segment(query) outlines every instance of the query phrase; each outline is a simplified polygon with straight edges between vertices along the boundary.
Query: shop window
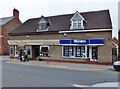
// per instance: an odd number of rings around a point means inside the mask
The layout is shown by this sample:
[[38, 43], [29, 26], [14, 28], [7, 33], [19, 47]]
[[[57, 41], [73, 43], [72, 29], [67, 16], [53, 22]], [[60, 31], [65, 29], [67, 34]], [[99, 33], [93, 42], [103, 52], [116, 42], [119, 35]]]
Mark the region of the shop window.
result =
[[64, 56], [73, 56], [73, 47], [71, 46], [64, 46]]
[[10, 48], [10, 54], [13, 54], [13, 48]]
[[84, 58], [85, 56], [85, 46], [63, 46], [63, 56], [66, 57], [79, 57]]
[[27, 55], [31, 55], [30, 52], [30, 48], [27, 48]]
[[76, 57], [85, 57], [85, 46], [76, 46]]
[[40, 49], [40, 56], [49, 56], [49, 46], [41, 46]]

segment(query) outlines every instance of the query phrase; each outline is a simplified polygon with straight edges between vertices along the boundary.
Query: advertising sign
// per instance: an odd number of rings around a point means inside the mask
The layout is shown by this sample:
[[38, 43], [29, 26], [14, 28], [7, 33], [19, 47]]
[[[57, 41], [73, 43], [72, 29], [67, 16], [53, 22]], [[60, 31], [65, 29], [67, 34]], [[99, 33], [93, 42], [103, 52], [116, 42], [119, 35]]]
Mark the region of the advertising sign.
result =
[[71, 40], [59, 40], [59, 44], [68, 45], [66, 44], [71, 45], [103, 45], [104, 43], [104, 39], [73, 39]]

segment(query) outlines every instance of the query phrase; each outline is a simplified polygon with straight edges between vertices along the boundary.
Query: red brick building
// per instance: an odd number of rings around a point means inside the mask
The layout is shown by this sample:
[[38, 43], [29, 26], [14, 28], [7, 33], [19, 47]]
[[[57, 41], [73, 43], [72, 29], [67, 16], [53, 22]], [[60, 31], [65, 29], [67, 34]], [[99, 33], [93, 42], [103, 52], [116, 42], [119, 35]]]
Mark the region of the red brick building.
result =
[[112, 54], [113, 62], [117, 60], [118, 54], [118, 40], [115, 36], [113, 39], [112, 37]]
[[118, 50], [118, 60], [120, 60], [120, 29], [118, 35], [119, 36], [118, 39], [119, 39]]
[[0, 18], [0, 55], [5, 55], [9, 54], [9, 46], [7, 40], [9, 40], [9, 36], [8, 33], [15, 29], [17, 27], [21, 24], [21, 21], [19, 19], [19, 11], [16, 9], [14, 9], [13, 12], [13, 16], [10, 17]]

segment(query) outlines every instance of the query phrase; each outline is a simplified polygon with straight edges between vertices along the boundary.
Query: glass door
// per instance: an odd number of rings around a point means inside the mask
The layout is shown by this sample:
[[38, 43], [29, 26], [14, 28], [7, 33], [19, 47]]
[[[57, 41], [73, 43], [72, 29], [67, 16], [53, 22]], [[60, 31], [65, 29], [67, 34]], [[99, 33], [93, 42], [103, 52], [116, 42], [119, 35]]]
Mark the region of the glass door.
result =
[[97, 61], [98, 57], [98, 47], [92, 47], [92, 59], [96, 59]]

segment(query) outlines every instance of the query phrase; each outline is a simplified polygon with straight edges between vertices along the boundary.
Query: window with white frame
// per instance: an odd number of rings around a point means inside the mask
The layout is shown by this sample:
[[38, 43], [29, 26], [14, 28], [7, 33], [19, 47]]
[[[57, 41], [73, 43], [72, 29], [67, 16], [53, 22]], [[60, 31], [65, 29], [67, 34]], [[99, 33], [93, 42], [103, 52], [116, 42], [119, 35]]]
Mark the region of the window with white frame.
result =
[[85, 58], [85, 46], [63, 46], [63, 57], [76, 57]]
[[84, 26], [85, 20], [81, 14], [77, 11], [76, 12], [73, 16], [70, 21], [71, 21], [71, 24], [70, 29], [84, 29]]
[[83, 25], [83, 20], [74, 20], [73, 22], [72, 20], [72, 24], [71, 28], [74, 29], [80, 29], [84, 28]]
[[31, 49], [29, 48], [27, 48], [27, 55], [31, 55]]
[[40, 56], [49, 56], [49, 46], [40, 46]]
[[38, 32], [43, 31], [47, 31], [49, 27], [50, 23], [47, 21], [46, 20], [46, 19], [42, 17], [39, 22], [38, 25], [37, 33]]
[[48, 28], [47, 23], [39, 23], [39, 31], [43, 31], [47, 30], [47, 26]]
[[10, 50], [10, 54], [14, 54], [13, 49], [11, 46]]

